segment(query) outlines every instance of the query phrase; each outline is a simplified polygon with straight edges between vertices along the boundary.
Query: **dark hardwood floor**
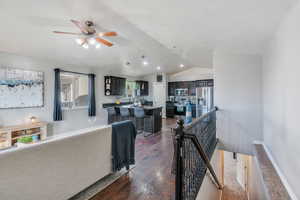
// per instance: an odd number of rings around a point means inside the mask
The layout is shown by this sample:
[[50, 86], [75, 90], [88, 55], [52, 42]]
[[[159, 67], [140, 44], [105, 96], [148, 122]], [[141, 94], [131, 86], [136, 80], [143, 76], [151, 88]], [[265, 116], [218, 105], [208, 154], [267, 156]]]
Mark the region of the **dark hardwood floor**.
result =
[[175, 185], [175, 177], [171, 174], [171, 170], [173, 155], [173, 143], [171, 130], [170, 127], [177, 121], [168, 119], [169, 120], [163, 120], [163, 128], [161, 133], [146, 137], [145, 139], [143, 135], [138, 135], [136, 141], [136, 166], [126, 175], [120, 178], [101, 192], [94, 196], [91, 200], [167, 200], [174, 199]]

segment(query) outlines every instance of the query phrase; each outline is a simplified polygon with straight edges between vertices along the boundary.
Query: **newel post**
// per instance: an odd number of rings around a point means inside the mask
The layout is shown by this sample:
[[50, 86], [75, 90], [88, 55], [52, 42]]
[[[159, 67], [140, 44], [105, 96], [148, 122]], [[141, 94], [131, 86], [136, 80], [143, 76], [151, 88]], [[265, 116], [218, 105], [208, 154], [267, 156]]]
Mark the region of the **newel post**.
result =
[[183, 132], [184, 126], [184, 119], [183, 121], [182, 119], [177, 121], [176, 136], [176, 177], [176, 184], [175, 188], [176, 192], [176, 196], [175, 200], [182, 200], [182, 194], [183, 176], [183, 149], [184, 131]]

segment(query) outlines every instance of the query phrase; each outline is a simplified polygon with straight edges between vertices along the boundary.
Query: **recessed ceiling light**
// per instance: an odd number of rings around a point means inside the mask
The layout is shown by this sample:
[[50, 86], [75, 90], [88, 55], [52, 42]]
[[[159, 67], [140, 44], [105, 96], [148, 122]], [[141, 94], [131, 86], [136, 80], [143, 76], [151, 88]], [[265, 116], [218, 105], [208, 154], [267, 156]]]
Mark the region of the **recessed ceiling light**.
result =
[[185, 67], [184, 64], [180, 64], [181, 69], [182, 68]]
[[157, 70], [160, 70], [162, 68], [159, 66], [157, 66]]
[[143, 61], [143, 65], [147, 66], [149, 63], [147, 61]]

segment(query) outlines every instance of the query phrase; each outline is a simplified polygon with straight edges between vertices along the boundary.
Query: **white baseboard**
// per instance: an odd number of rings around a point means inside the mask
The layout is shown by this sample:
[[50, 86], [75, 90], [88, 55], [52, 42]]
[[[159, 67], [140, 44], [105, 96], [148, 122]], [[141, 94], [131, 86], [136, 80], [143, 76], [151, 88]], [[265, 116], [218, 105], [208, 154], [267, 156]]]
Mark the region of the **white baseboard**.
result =
[[264, 142], [260, 141], [255, 141], [252, 143], [257, 144], [261, 144], [264, 148], [267, 154], [267, 155], [275, 169], [281, 180], [286, 189], [292, 200], [299, 200], [293, 191], [291, 187], [286, 178], [279, 167], [275, 161], [274, 157], [273, 157], [271, 152], [265, 144]]

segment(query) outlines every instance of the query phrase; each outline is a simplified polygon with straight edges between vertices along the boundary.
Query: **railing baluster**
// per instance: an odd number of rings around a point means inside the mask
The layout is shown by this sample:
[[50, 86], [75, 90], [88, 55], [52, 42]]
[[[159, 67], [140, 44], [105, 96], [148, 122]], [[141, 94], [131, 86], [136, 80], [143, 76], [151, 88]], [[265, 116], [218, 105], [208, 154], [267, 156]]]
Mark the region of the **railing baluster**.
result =
[[184, 126], [182, 125], [184, 124], [183, 120], [181, 120], [177, 122], [178, 124], [178, 126], [176, 130], [176, 200], [182, 200], [182, 193], [183, 193], [182, 189], [183, 181], [182, 177], [183, 173], [183, 166], [182, 168], [183, 160], [183, 139], [184, 141], [183, 134], [184, 134], [183, 131]]
[[211, 174], [218, 189], [222, 189], [222, 186], [219, 181], [210, 163], [210, 159], [213, 153], [217, 143], [216, 134], [216, 113], [217, 107], [215, 109], [199, 118], [192, 123], [184, 127], [184, 121], [180, 119], [177, 123], [178, 125], [176, 129], [176, 153], [175, 151], [176, 159], [176, 200], [195, 200], [205, 175], [207, 168]]

